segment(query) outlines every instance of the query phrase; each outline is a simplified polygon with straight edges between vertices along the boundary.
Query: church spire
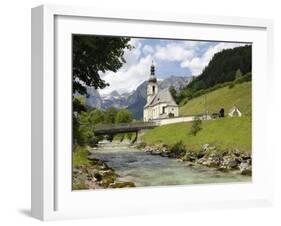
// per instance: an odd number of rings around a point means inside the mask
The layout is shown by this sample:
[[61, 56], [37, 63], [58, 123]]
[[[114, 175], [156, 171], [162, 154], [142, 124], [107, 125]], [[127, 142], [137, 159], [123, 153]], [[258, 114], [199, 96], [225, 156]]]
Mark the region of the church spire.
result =
[[152, 59], [151, 70], [151, 75], [153, 75], [154, 77], [155, 73], [155, 67]]
[[155, 74], [155, 68], [153, 60], [152, 61], [151, 68], [150, 69], [150, 73], [149, 80], [147, 81], [151, 82], [155, 82], [156, 84], [157, 80]]

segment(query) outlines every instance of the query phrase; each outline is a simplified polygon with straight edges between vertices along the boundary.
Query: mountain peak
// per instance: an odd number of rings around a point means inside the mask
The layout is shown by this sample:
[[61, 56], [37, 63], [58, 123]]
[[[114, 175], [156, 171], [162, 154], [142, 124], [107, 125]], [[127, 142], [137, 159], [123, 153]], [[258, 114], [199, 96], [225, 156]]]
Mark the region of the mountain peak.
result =
[[119, 95], [118, 91], [115, 90], [113, 91], [109, 94], [111, 96], [120, 97], [120, 93]]
[[[124, 93], [120, 94], [116, 89], [110, 93], [106, 95], [99, 96], [97, 91], [90, 94], [90, 98], [95, 99], [91, 95], [94, 95], [100, 99], [101, 104], [100, 102], [99, 106], [90, 106], [93, 107], [98, 107], [104, 109], [111, 107], [120, 108], [128, 108], [128, 110], [132, 112], [135, 119], [142, 119], [143, 115], [143, 108], [146, 103], [147, 87], [147, 81], [142, 82], [135, 90], [129, 93]], [[177, 91], [181, 89], [187, 85], [191, 81], [191, 77], [177, 76], [173, 75], [163, 80], [158, 81], [159, 90], [170, 88], [170, 86], [174, 86]], [[92, 101], [93, 104], [98, 101]]]

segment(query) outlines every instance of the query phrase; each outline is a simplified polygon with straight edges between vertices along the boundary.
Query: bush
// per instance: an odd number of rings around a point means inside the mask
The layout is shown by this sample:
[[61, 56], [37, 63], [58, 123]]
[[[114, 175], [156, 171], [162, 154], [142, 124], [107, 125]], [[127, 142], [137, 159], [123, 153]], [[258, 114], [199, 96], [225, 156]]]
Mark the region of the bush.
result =
[[97, 147], [98, 142], [102, 140], [102, 136], [96, 136], [92, 135], [92, 136], [88, 138], [87, 143], [90, 147]]
[[107, 135], [106, 134], [105, 139], [111, 142], [113, 141], [114, 137], [114, 135]]
[[230, 89], [232, 89], [235, 85], [235, 83], [231, 83], [228, 87]]
[[133, 133], [126, 133], [126, 138], [129, 140], [131, 140], [133, 136]]
[[89, 152], [88, 152], [87, 148], [79, 146], [75, 146], [73, 150], [73, 166], [75, 167], [86, 166], [90, 165], [90, 161], [88, 159]]
[[146, 147], [146, 143], [144, 142], [140, 142], [137, 146], [138, 149], [142, 149]]
[[199, 131], [202, 130], [201, 124], [202, 126], [202, 120], [197, 116], [196, 116], [193, 121], [192, 124], [190, 131], [190, 134], [194, 136], [196, 136]]
[[170, 153], [171, 157], [182, 157], [184, 156], [186, 152], [186, 148], [182, 140], [181, 140], [170, 147]]
[[239, 84], [245, 82], [251, 81], [252, 80], [252, 76], [250, 71], [249, 73], [248, 73], [243, 76], [239, 77], [234, 81], [236, 83], [234, 84]]

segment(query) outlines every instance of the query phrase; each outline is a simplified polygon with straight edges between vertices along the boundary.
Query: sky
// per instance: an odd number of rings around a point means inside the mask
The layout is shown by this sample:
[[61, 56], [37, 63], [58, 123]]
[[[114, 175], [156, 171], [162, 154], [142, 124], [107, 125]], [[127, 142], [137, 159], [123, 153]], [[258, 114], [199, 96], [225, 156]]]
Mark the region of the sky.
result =
[[131, 92], [137, 88], [141, 83], [148, 79], [150, 72], [150, 67], [153, 60], [155, 67], [155, 73], [158, 80], [162, 80], [171, 76], [171, 75], [180, 76], [198, 76], [207, 65], [214, 55], [216, 53], [222, 51], [222, 50], [246, 45], [245, 43], [237, 43], [205, 41], [179, 40], [136, 38], [131, 38], [130, 44], [135, 47], [131, 50], [125, 50], [124, 56], [126, 63], [116, 72], [111, 72], [101, 73], [101, 77], [111, 85], [99, 91], [102, 95], [106, 95], [115, 90], [116, 90], [121, 94], [127, 92]]

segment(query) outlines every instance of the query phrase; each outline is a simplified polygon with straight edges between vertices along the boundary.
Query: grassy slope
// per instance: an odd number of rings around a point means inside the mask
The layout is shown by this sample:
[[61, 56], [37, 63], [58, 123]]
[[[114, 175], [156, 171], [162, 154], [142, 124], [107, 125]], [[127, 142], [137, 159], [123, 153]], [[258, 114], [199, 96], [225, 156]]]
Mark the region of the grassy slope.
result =
[[[237, 84], [232, 88], [227, 87], [221, 88], [212, 92], [208, 93], [206, 98], [207, 100], [207, 110], [212, 113], [217, 112], [222, 108], [224, 108], [226, 113], [232, 108], [234, 104], [238, 107], [243, 114], [251, 114], [251, 82], [246, 82], [241, 84]], [[203, 113], [205, 109], [205, 95], [197, 97], [191, 100], [186, 104], [180, 107], [180, 115], [184, 115], [197, 114]]]
[[218, 119], [217, 120], [203, 121], [202, 126], [203, 129], [195, 136], [189, 134], [190, 129], [192, 122], [184, 123], [179, 123], [162, 126], [154, 129], [150, 130], [142, 136], [142, 141], [148, 144], [152, 144], [163, 143], [170, 145], [182, 140], [188, 149], [197, 150], [201, 147], [201, 145], [206, 143], [215, 145], [222, 150], [230, 148], [238, 148], [242, 151], [251, 152], [251, 117], [245, 116], [243, 117], [238, 117]]

